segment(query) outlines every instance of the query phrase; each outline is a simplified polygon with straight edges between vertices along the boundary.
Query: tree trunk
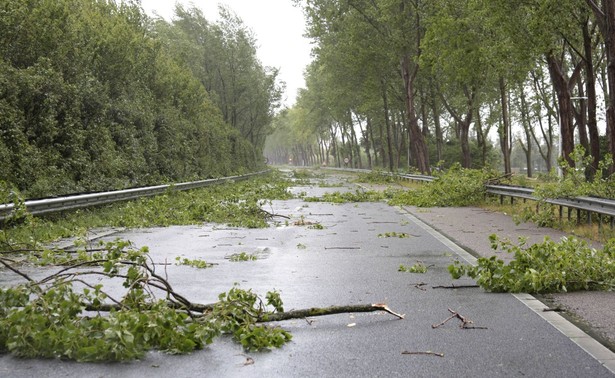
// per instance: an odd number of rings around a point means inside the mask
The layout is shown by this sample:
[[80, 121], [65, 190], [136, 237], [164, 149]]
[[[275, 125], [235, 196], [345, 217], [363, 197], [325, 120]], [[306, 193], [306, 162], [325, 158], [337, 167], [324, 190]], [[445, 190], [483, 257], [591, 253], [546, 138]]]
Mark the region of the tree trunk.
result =
[[361, 134], [362, 137], [364, 141], [364, 147], [367, 159], [368, 167], [370, 170], [373, 168], [372, 163], [372, 158], [370, 150], [370, 141], [369, 134], [367, 129], [364, 130], [360, 119], [357, 115], [357, 121]]
[[402, 60], [401, 66], [403, 79], [404, 81], [406, 109], [407, 114], [411, 148], [416, 160], [417, 166], [421, 173], [426, 174], [430, 173], [428, 149], [423, 135], [417, 121], [414, 99], [414, 82], [418, 68], [415, 64], [411, 71], [411, 59], [407, 54]]
[[[607, 61], [608, 93], [607, 122], [607, 140], [610, 154], [615, 158], [615, 1], [611, 0], [603, 0], [602, 4], [605, 17], [605, 24], [603, 36], [604, 36]], [[611, 163], [609, 173], [613, 174], [615, 171], [615, 164]]]
[[[547, 95], [544, 89], [544, 83], [541, 81], [543, 75], [537, 76], [535, 72], [532, 72], [534, 90], [539, 96], [543, 106], [538, 107], [536, 118], [539, 124], [540, 130], [545, 144], [546, 150], [544, 152], [541, 144], [536, 135], [534, 128], [530, 128], [534, 140], [540, 154], [545, 161], [547, 172], [551, 172], [552, 166], [553, 134], [553, 119], [556, 113], [551, 104], [555, 102], [547, 98]], [[547, 108], [547, 123], [548, 125], [546, 131], [543, 125], [542, 107]]]
[[512, 173], [511, 162], [511, 146], [510, 139], [511, 135], [510, 120], [508, 109], [508, 95], [505, 81], [503, 77], [500, 77], [499, 81], [500, 97], [501, 102], [502, 122], [499, 132], [500, 138], [500, 145], [503, 156], [504, 166], [504, 171], [507, 175]]
[[[615, 157], [615, 1], [611, 0], [603, 0], [601, 8], [594, 0], [586, 0], [586, 2], [593, 12], [603, 38], [605, 47], [607, 68], [607, 83], [608, 87], [607, 96], [607, 101], [606, 122], [607, 120], [606, 134], [609, 153]], [[615, 164], [611, 163], [609, 173], [615, 173]]]
[[392, 140], [390, 120], [390, 114], [388, 106], [388, 97], [386, 91], [386, 84], [383, 78], [381, 82], [382, 86], [383, 109], [384, 113], [384, 120], [386, 127], [386, 131], [387, 147], [389, 167], [389, 171], [394, 172], [394, 160], [392, 148]]
[[592, 40], [589, 29], [589, 24], [587, 21], [583, 27], [583, 33], [585, 60], [586, 83], [587, 105], [587, 125], [589, 136], [589, 141], [590, 147], [589, 152], [592, 157], [591, 169], [589, 174], [592, 180], [598, 168], [600, 159], [600, 145], [598, 128], [597, 123], [597, 103], [595, 81], [596, 83], [596, 76], [592, 57], [593, 55]]
[[373, 124], [371, 120], [372, 119], [368, 117], [366, 123], [367, 133], [370, 137], [371, 143], [373, 147], [374, 153], [374, 164], [377, 168], [379, 165], [378, 158], [378, 154], [376, 146], [375, 141], [373, 130]]
[[520, 108], [521, 114], [521, 120], [523, 127], [526, 139], [526, 146], [520, 141], [523, 150], [524, 150], [526, 157], [527, 177], [533, 177], [532, 150], [531, 123], [529, 119], [529, 109], [528, 105], [526, 101], [525, 92], [523, 86], [520, 89], [520, 100], [521, 104]]
[[359, 142], [357, 138], [356, 132], [354, 128], [354, 125], [351, 118], [350, 128], [351, 132], [351, 136], [354, 141], [354, 144], [356, 161], [353, 162], [353, 165], [358, 164], [357, 168], [361, 169], [363, 168], [362, 163], [362, 161], [360, 151], [360, 146]]
[[434, 92], [434, 87], [431, 77], [429, 81], [430, 85], [430, 90], [431, 108], [433, 116], [434, 122], [435, 133], [436, 145], [436, 158], [438, 162], [442, 160], [443, 139], [442, 130], [440, 122], [440, 108], [438, 105], [438, 100], [437, 96]]
[[476, 113], [476, 121], [475, 121], [477, 133], [477, 141], [478, 145], [481, 150], [481, 167], [487, 167], [487, 141], [488, 129], [486, 132], [484, 131], [480, 115], [480, 110], [477, 106]]
[[560, 134], [562, 150], [562, 157], [566, 160], [570, 167], [574, 167], [575, 163], [571, 157], [574, 147], [574, 128], [573, 124], [570, 94], [568, 87], [568, 80], [565, 76], [560, 62], [554, 57], [552, 53], [547, 54], [547, 62], [551, 79], [553, 84], [554, 89], [557, 94], [559, 113]]

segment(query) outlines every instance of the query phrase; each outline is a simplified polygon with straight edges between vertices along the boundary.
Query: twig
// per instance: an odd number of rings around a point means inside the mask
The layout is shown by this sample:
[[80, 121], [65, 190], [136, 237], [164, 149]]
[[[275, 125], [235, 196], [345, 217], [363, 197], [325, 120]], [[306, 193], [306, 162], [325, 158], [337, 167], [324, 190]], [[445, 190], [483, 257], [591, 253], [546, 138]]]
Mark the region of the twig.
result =
[[[333, 306], [324, 308], [314, 308], [295, 310], [285, 312], [264, 314], [257, 320], [260, 322], [268, 322], [279, 321], [337, 314], [382, 311], [386, 312], [400, 319], [404, 319], [405, 315], [394, 312], [386, 304], [366, 304], [364, 305]], [[188, 306], [182, 303], [173, 302], [169, 302], [168, 305], [173, 308], [179, 309], [183, 309], [194, 312], [199, 312], [204, 313], [212, 310], [216, 304], [204, 304], [192, 303]], [[85, 304], [86, 310], [93, 311], [105, 311], [118, 310], [122, 308], [119, 304], [103, 304], [96, 306]]]
[[27, 281], [32, 282], [34, 281], [29, 277], [29, 276], [13, 267], [9, 264], [6, 263], [5, 259], [0, 259], [0, 263], [10, 270], [26, 279]]
[[445, 289], [449, 289], [468, 288], [478, 288], [481, 286], [477, 285], [455, 285], [453, 284], [449, 286], [437, 285], [439, 286], [432, 286], [433, 289], [439, 289], [437, 288]]
[[393, 311], [385, 304], [366, 304], [364, 305], [333, 306], [324, 308], [315, 308], [296, 310], [285, 312], [269, 314], [263, 319], [260, 321], [279, 321], [293, 319], [297, 319], [309, 317], [346, 313], [370, 312], [377, 311], [384, 311], [400, 319], [404, 319], [405, 314], [400, 314]]
[[431, 355], [440, 357], [444, 357], [444, 353], [440, 353], [428, 351], [402, 351], [401, 354], [404, 355]]
[[456, 318], [460, 320], [461, 321], [460, 328], [467, 329], [488, 329], [485, 327], [479, 327], [469, 326], [474, 323], [473, 321], [463, 316], [457, 312], [452, 310], [449, 307], [448, 311], [453, 314], [443, 321], [437, 324], [433, 324], [431, 328], [438, 328], [443, 325], [450, 320]]
[[269, 218], [280, 217], [287, 219], [291, 219], [290, 218], [289, 216], [273, 213], [267, 211], [262, 209], [259, 210], [266, 214], [264, 215]]

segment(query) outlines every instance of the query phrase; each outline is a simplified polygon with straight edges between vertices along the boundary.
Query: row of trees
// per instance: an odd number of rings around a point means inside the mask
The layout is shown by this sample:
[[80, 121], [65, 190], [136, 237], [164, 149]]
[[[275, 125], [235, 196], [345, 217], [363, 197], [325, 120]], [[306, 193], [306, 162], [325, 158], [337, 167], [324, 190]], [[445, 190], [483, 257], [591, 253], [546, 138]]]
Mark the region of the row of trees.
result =
[[80, 191], [102, 190], [218, 176], [255, 169], [260, 165], [265, 135], [280, 101], [281, 90], [275, 70], [262, 66], [256, 56], [255, 39], [251, 31], [231, 12], [222, 7], [220, 22], [210, 23], [197, 8], [186, 9], [178, 5], [172, 22], [147, 17], [137, 0], [5, 0], [0, 5], [0, 162], [0, 180], [7, 181], [30, 196], [45, 196]]
[[[307, 89], [301, 92], [295, 108], [282, 115], [277, 130], [267, 147], [267, 154], [276, 160], [286, 154], [302, 162], [329, 162], [330, 156], [337, 160], [350, 157], [355, 166], [381, 166], [395, 170], [407, 164], [429, 174], [432, 164], [446, 157], [451, 147], [457, 148], [457, 160], [465, 167], [482, 166], [494, 161], [490, 135], [497, 135], [500, 159], [507, 174], [511, 172], [511, 149], [514, 142], [522, 146], [529, 163], [538, 152], [550, 171], [561, 139], [562, 156], [574, 165], [570, 156], [577, 142], [594, 158], [588, 176], [597, 172], [599, 160], [615, 151], [615, 1], [537, 0], [341, 0], [295, 0], [303, 9], [308, 22], [307, 33], [315, 42], [314, 61], [306, 73]], [[531, 176], [532, 163], [527, 168]]]

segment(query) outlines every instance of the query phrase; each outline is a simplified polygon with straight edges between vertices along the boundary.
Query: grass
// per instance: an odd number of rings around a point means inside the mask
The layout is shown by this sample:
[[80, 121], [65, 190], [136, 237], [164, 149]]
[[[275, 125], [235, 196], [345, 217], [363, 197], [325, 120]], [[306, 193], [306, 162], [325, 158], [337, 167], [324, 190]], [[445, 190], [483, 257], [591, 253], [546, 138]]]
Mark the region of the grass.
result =
[[289, 180], [283, 179], [279, 173], [275, 172], [267, 175], [240, 182], [230, 183], [182, 192], [168, 192], [162, 195], [136, 200], [36, 217], [28, 216], [20, 224], [4, 225], [0, 232], [0, 250], [12, 250], [26, 248], [35, 248], [42, 243], [48, 243], [62, 238], [87, 236], [88, 230], [105, 227], [117, 227], [138, 228], [160, 226], [199, 224], [209, 222], [225, 224], [232, 226], [252, 228], [264, 228], [269, 226], [270, 213], [263, 210], [271, 200], [294, 198], [288, 189], [292, 184]]

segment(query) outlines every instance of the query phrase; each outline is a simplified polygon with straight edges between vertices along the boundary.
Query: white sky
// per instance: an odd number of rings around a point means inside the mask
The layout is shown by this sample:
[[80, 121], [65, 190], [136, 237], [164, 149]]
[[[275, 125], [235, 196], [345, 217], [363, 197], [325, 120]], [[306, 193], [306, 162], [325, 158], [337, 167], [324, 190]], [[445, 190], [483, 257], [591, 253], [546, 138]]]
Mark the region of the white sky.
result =
[[218, 4], [225, 5], [239, 16], [247, 27], [253, 31], [257, 40], [257, 54], [263, 65], [279, 68], [279, 80], [286, 82], [286, 92], [282, 103], [290, 107], [294, 104], [298, 88], [305, 87], [303, 72], [311, 60], [310, 53], [311, 47], [308, 39], [304, 38], [305, 23], [301, 9], [293, 6], [293, 0], [179, 0], [141, 0], [142, 7], [151, 17], [156, 13], [170, 22], [174, 14], [173, 10], [177, 1], [187, 7], [194, 6], [201, 9], [207, 21], [216, 21], [218, 17]]

